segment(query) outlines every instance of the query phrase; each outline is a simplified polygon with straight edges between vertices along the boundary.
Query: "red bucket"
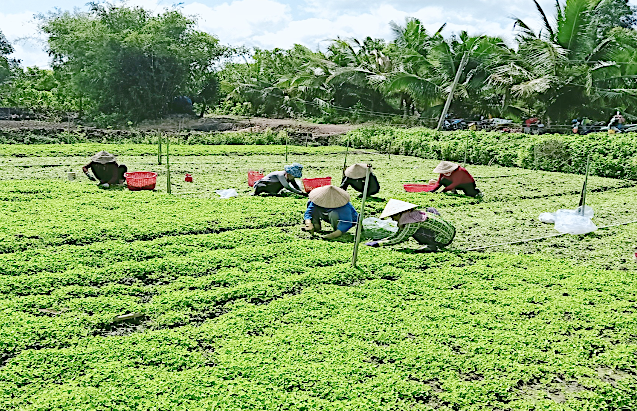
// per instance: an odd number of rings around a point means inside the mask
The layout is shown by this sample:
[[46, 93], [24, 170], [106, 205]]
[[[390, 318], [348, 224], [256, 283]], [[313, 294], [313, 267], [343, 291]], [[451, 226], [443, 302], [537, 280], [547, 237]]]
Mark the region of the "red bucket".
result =
[[429, 192], [433, 191], [436, 187], [436, 185], [424, 184], [403, 184], [405, 191], [410, 192]]
[[124, 173], [124, 177], [126, 178], [126, 182], [129, 190], [133, 191], [146, 190], [154, 190], [156, 183], [157, 173], [153, 172], [148, 172], [143, 171], [139, 172], [130, 172]]
[[313, 189], [318, 188], [324, 186], [331, 185], [331, 177], [326, 177], [324, 178], [311, 178], [313, 179], [306, 178], [302, 179], [304, 190], [308, 193], [312, 191]]
[[248, 171], [248, 186], [253, 187], [256, 182], [264, 177], [265, 176], [261, 173], [256, 171]]

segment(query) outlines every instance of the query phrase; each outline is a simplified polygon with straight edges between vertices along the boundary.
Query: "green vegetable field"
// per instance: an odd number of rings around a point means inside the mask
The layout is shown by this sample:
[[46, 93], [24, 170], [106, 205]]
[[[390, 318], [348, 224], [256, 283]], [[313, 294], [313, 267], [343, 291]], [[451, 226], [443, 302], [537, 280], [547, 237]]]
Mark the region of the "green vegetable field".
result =
[[[171, 159], [172, 195], [166, 194], [166, 168], [157, 164], [157, 147], [150, 144], [0, 145], [0, 410], [622, 410], [637, 410], [637, 265], [632, 256], [637, 243], [637, 224], [619, 225], [637, 219], [637, 181], [590, 176], [587, 202], [595, 211], [594, 223], [603, 228], [585, 236], [561, 236], [506, 246], [497, 244], [557, 234], [552, 226], [538, 222], [538, 214], [577, 206], [583, 179], [581, 175], [483, 165], [467, 165], [485, 196], [483, 200], [439, 193], [405, 193], [401, 184], [429, 180], [438, 161], [350, 148], [347, 163], [372, 162], [382, 188], [377, 197], [366, 202], [366, 216], [379, 216], [388, 199], [395, 198], [437, 208], [457, 229], [456, 239], [444, 253], [415, 254], [416, 243], [380, 249], [361, 246], [358, 269], [351, 268], [352, 232], [330, 243], [299, 231], [307, 199], [290, 194], [282, 197], [250, 197], [247, 170], [280, 171], [285, 163], [285, 146], [233, 146], [175, 145]], [[80, 173], [89, 156], [102, 149], [113, 153], [131, 170], [158, 171], [157, 191], [131, 192], [123, 188], [100, 189]], [[334, 185], [340, 183], [345, 147], [290, 147], [289, 160], [304, 164], [304, 177], [332, 176]], [[240, 197], [222, 200], [213, 191], [235, 187]], [[78, 181], [65, 181], [67, 171], [78, 171]], [[361, 207], [358, 194], [350, 190], [354, 207]], [[195, 183], [184, 183], [184, 173], [192, 173]]]

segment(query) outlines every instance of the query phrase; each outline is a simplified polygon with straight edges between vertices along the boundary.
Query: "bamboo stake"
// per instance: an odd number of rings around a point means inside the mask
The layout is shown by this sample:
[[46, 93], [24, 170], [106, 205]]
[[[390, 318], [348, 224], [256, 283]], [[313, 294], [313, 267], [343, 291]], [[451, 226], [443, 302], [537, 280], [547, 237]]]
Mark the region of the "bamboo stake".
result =
[[288, 135], [286, 131], [285, 149], [285, 159], [286, 165], [288, 162]]
[[162, 136], [161, 132], [158, 132], [157, 136], [158, 138], [158, 165], [161, 165], [162, 163]]
[[367, 171], [363, 193], [361, 208], [358, 218], [356, 229], [355, 240], [352, 261], [352, 267], [356, 268], [357, 259], [358, 255], [358, 251], [362, 229], [362, 224], [364, 217], [364, 211], [365, 203], [367, 196], [368, 188], [372, 166], [371, 164], [367, 164]]
[[345, 176], [345, 172], [347, 165], [347, 159], [349, 148], [350, 143], [350, 139], [348, 135], [346, 150], [344, 161], [342, 176], [344, 177]]
[[169, 135], [167, 135], [166, 138], [166, 157], [167, 177], [167, 193], [171, 195], [171, 183], [170, 166], [170, 162], [169, 141]]
[[586, 200], [587, 182], [589, 174], [590, 164], [590, 155], [588, 155], [587, 159], [586, 170], [586, 174], [584, 183], [581, 195], [580, 203], [579, 205], [581, 208], [580, 214], [583, 216], [585, 214]]

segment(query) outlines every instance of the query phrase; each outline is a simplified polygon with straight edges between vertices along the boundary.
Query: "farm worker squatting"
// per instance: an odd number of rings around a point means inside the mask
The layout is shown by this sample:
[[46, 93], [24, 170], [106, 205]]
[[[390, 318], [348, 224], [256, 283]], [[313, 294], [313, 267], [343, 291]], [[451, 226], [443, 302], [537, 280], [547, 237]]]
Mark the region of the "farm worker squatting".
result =
[[[361, 194], [364, 190], [365, 180], [367, 173], [367, 165], [362, 163], [360, 164], [355, 164], [347, 168], [344, 172], [344, 176], [340, 188], [346, 191], [349, 185]], [[379, 182], [373, 172], [370, 175], [370, 180], [368, 186], [368, 196], [372, 196], [378, 193], [380, 189]]]
[[419, 243], [426, 246], [418, 250], [421, 252], [436, 252], [439, 248], [443, 248], [449, 245], [453, 241], [456, 232], [455, 227], [448, 222], [441, 218], [439, 212], [434, 208], [430, 207], [426, 211], [416, 210], [417, 205], [391, 198], [380, 217], [381, 218], [391, 217], [393, 220], [398, 222], [398, 231], [387, 238], [377, 241], [372, 241], [365, 244], [374, 247], [395, 245], [407, 241], [412, 237]]
[[[84, 174], [92, 181], [98, 180], [100, 185], [101, 185], [107, 189], [110, 185], [123, 183], [125, 180], [124, 173], [128, 172], [126, 165], [118, 165], [115, 160], [116, 156], [105, 151], [100, 151], [91, 158], [91, 162], [82, 167]], [[95, 176], [95, 178], [88, 173], [89, 167]]]
[[284, 167], [284, 171], [278, 171], [270, 173], [256, 182], [255, 182], [254, 187], [255, 191], [251, 195], [258, 195], [262, 193], [267, 193], [272, 195], [276, 195], [284, 189], [286, 189], [296, 194], [306, 196], [307, 194], [302, 192], [295, 179], [302, 177], [302, 173], [303, 165], [296, 163]]
[[312, 233], [316, 231], [321, 231], [321, 221], [325, 221], [331, 224], [334, 231], [323, 238], [328, 239], [333, 239], [340, 236], [354, 226], [358, 219], [358, 214], [350, 202], [350, 197], [348, 193], [340, 188], [330, 185], [317, 188], [313, 190], [309, 193], [309, 201], [307, 205], [307, 209], [304, 215], [305, 231]]
[[451, 162], [446, 161], [442, 161], [432, 172], [440, 174], [438, 180], [430, 180], [429, 183], [436, 185], [431, 192], [438, 190], [442, 186], [444, 186], [443, 192], [451, 191], [454, 193], [459, 189], [463, 191], [465, 195], [473, 197], [482, 197], [482, 193], [476, 187], [475, 180], [465, 168]]

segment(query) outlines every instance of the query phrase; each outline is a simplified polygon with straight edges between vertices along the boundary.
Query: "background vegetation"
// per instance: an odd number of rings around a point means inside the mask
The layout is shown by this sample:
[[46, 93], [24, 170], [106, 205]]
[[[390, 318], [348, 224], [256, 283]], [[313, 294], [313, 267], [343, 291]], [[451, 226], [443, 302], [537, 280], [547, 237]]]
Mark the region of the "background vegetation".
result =
[[636, 112], [637, 36], [634, 11], [625, 0], [569, 0], [557, 3], [554, 10], [544, 10], [534, 2], [545, 25], [536, 33], [522, 20], [514, 20], [517, 34], [514, 45], [507, 45], [502, 39], [463, 33], [447, 34], [444, 25], [435, 31], [427, 30], [420, 21], [411, 17], [404, 22], [391, 22], [393, 40], [335, 38], [325, 51], [313, 51], [299, 44], [288, 50], [245, 49], [221, 45], [213, 35], [196, 30], [196, 21], [173, 8], [158, 14], [136, 7], [91, 4], [88, 11], [58, 12], [41, 17], [41, 29], [48, 37], [48, 49], [52, 59], [52, 70], [25, 68], [7, 57], [13, 48], [0, 36], [0, 104], [40, 111], [76, 111], [103, 123], [154, 118], [168, 113], [175, 98], [189, 95], [201, 115], [212, 107], [223, 113], [286, 117], [309, 117], [328, 122], [388, 119], [393, 121], [427, 123], [437, 116], [464, 55], [469, 59], [455, 91], [451, 112], [454, 116], [468, 118], [484, 116], [521, 118], [532, 115], [558, 122], [584, 116], [605, 121], [618, 109], [631, 119]]

